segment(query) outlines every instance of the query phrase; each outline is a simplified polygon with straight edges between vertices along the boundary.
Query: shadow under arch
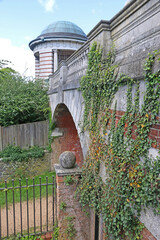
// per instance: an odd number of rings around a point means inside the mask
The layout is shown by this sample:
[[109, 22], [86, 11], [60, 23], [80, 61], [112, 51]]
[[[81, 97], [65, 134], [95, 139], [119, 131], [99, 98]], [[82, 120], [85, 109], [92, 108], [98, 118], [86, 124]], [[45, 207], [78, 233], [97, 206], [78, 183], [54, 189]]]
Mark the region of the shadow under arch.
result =
[[52, 170], [54, 164], [59, 162], [59, 157], [62, 152], [67, 151], [71, 151], [75, 153], [76, 157], [76, 162], [79, 167], [81, 167], [83, 162], [83, 155], [79, 137], [78, 134], [74, 121], [70, 112], [66, 105], [62, 103], [63, 104], [58, 104], [54, 112], [53, 119], [54, 123], [55, 121], [56, 126], [55, 133], [56, 131], [58, 132], [60, 136], [56, 136], [53, 141], [52, 146]]

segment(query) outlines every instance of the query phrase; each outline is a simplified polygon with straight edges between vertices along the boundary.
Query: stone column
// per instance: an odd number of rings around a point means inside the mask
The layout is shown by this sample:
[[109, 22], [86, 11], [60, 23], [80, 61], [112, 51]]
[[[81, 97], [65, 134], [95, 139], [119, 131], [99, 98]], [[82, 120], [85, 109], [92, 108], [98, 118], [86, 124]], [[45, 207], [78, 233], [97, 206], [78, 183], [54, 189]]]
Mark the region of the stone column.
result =
[[[77, 182], [81, 175], [81, 170], [77, 165], [73, 168], [71, 169], [67, 169], [63, 168], [60, 164], [56, 164], [54, 165], [56, 173], [57, 195], [57, 218], [59, 230], [59, 238], [62, 239], [69, 239], [69, 236], [74, 235], [73, 239], [76, 240], [88, 240], [90, 239], [89, 235], [90, 231], [89, 226], [89, 217], [82, 210], [82, 208], [79, 202], [75, 197], [75, 192], [77, 184]], [[72, 179], [72, 181], [70, 182], [66, 180]]]
[[58, 50], [56, 48], [54, 51], [54, 73], [58, 68]]

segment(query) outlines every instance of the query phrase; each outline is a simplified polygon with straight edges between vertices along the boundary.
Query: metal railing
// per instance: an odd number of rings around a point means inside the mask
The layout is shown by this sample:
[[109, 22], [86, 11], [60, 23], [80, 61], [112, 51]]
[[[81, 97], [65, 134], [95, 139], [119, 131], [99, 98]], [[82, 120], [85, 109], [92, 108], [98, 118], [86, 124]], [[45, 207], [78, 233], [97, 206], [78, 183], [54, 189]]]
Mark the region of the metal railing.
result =
[[54, 215], [55, 193], [55, 179], [53, 175], [52, 181], [48, 183], [48, 178], [46, 175], [45, 183], [41, 183], [41, 176], [39, 179], [39, 183], [35, 182], [34, 177], [31, 185], [28, 184], [28, 180], [26, 177], [26, 182], [24, 186], [19, 178], [19, 182], [18, 187], [14, 180], [12, 180], [12, 186], [7, 186], [7, 181], [5, 181], [4, 187], [0, 189], [0, 240], [4, 237], [8, 237], [11, 235], [16, 235], [21, 236], [28, 235], [26, 236], [33, 235], [37, 235], [51, 231], [53, 231], [54, 223]]

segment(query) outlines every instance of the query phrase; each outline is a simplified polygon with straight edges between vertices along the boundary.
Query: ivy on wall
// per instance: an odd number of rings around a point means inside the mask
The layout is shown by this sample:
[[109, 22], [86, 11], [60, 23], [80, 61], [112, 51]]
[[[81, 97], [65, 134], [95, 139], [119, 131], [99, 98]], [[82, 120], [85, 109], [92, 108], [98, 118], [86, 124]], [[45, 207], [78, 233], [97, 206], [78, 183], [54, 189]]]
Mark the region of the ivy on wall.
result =
[[[140, 216], [141, 210], [151, 206], [156, 214], [160, 214], [160, 189], [159, 185], [160, 181], [159, 175], [160, 169], [160, 158], [152, 159], [149, 155], [149, 151], [154, 141], [148, 137], [152, 125], [157, 123], [157, 118], [160, 108], [160, 71], [153, 72], [154, 63], [159, 53], [155, 51], [153, 54], [149, 54], [144, 67], [145, 73], [144, 79], [146, 86], [146, 90], [143, 103], [139, 106], [140, 85], [139, 81], [134, 80], [122, 74], [118, 79], [117, 73], [118, 66], [114, 64], [114, 51], [109, 52], [106, 59], [102, 59], [102, 51], [97, 43], [93, 43], [88, 56], [88, 69], [86, 75], [82, 78], [80, 83], [85, 105], [84, 115], [83, 130], [89, 129], [91, 142], [88, 155], [82, 170], [82, 178], [77, 189], [77, 194], [79, 194], [81, 204], [85, 208], [86, 204], [94, 209], [96, 213], [102, 215], [105, 227], [107, 239], [133, 239], [141, 239], [141, 233], [143, 226], [136, 216]], [[115, 94], [119, 88], [126, 85], [127, 87], [127, 110], [117, 123], [116, 116], [116, 102], [114, 110], [110, 110]], [[105, 184], [100, 175], [100, 170], [105, 167], [106, 177]], [[132, 93], [133, 85], [136, 91], [133, 101], [132, 97]]]

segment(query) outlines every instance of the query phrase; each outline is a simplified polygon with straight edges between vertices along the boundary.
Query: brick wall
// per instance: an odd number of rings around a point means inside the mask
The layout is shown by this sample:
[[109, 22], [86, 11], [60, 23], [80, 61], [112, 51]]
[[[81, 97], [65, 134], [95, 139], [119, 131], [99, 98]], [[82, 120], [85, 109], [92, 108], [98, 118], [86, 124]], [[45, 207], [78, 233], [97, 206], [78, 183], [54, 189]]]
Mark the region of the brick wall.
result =
[[[143, 236], [142, 240], [156, 240], [156, 238], [154, 238], [152, 234], [145, 228], [143, 231]], [[96, 239], [94, 237], [94, 227], [95, 227], [94, 225], [95, 221], [94, 220], [94, 216], [91, 217], [93, 217], [92, 220], [92, 227], [90, 231], [90, 238], [88, 239], [92, 240]], [[41, 238], [45, 240], [49, 240], [52, 239], [52, 233], [48, 233], [41, 236]], [[99, 239], [100, 240], [106, 240], [105, 234], [103, 233], [101, 234], [100, 232]], [[36, 239], [38, 240], [40, 238]]]
[[[160, 117], [156, 116], [158, 117], [155, 119], [159, 121], [159, 124], [153, 124], [150, 129], [150, 131], [148, 135], [149, 138], [153, 140], [156, 140], [158, 144], [152, 143], [152, 147], [158, 149], [160, 148], [160, 121]], [[116, 120], [115, 125], [117, 126], [118, 123], [121, 118], [125, 113], [125, 111], [116, 111]], [[132, 138], [135, 139], [136, 139], [136, 135], [135, 130], [137, 129], [136, 125], [133, 125], [132, 128]], [[111, 122], [111, 118], [108, 124], [108, 129], [110, 129]], [[125, 127], [125, 133], [127, 130], [128, 124], [126, 122]], [[114, 111], [110, 110], [111, 113]]]
[[[79, 178], [81, 176], [79, 175], [73, 176], [74, 181], [71, 185], [66, 185], [64, 181], [65, 176], [60, 176], [56, 175], [57, 191], [57, 215], [58, 225], [60, 229], [59, 232], [59, 240], [65, 239], [65, 240], [69, 239], [67, 232], [67, 229], [70, 222], [68, 221], [67, 217], [71, 217], [73, 219], [72, 222], [74, 226], [73, 227], [75, 230], [75, 235], [73, 239], [78, 240], [90, 240], [89, 233], [90, 235], [89, 228], [89, 217], [85, 214], [87, 213], [83, 212], [80, 204], [77, 198], [75, 198], [76, 182], [75, 180]], [[62, 209], [61, 208], [62, 202], [63, 203], [65, 203], [66, 208]]]
[[51, 51], [45, 52], [40, 52], [39, 57], [40, 55], [39, 68], [39, 77], [41, 78], [45, 78], [49, 76], [51, 74], [53, 74], [53, 54], [52, 49]]
[[63, 106], [61, 110], [62, 111], [58, 111], [56, 117], [56, 127], [60, 128], [64, 135], [55, 139], [54, 140], [52, 146], [52, 150], [54, 154], [53, 153], [52, 160], [52, 167], [54, 163], [58, 163], [59, 156], [62, 152], [67, 151], [71, 151], [75, 153], [76, 157], [76, 162], [81, 168], [83, 161], [83, 157], [82, 150], [79, 137], [77, 131], [72, 117], [70, 113], [67, 108], [68, 107]]

